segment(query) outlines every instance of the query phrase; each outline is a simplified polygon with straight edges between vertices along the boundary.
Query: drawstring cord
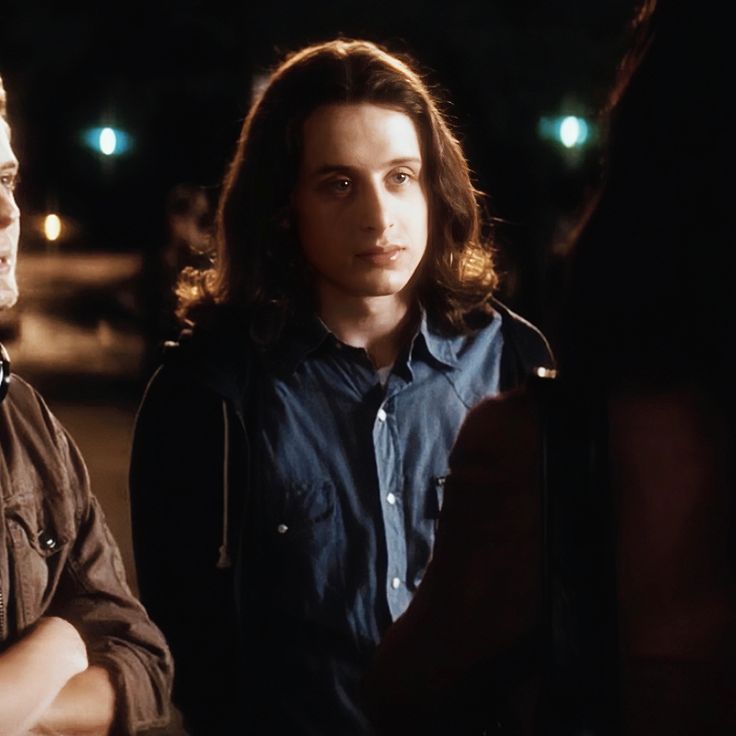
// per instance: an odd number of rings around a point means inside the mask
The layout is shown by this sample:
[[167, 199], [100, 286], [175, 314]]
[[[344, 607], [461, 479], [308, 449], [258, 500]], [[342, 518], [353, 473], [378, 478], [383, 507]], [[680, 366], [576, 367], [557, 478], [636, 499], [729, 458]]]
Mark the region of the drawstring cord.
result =
[[226, 569], [232, 567], [232, 561], [229, 552], [229, 534], [228, 530], [229, 524], [229, 474], [230, 432], [229, 419], [227, 407], [227, 403], [224, 399], [222, 402], [223, 424], [223, 510], [222, 533], [222, 542], [219, 548], [218, 560], [216, 565], [217, 569]]

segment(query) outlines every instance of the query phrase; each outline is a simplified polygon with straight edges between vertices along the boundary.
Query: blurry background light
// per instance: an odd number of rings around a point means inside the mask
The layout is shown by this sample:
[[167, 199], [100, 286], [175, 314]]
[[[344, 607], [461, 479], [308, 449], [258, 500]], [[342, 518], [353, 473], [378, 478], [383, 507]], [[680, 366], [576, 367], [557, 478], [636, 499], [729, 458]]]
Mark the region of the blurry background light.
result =
[[112, 155], [115, 153], [117, 146], [117, 138], [115, 130], [109, 127], [106, 127], [101, 130], [99, 137], [99, 150], [105, 155]]
[[90, 148], [106, 156], [117, 156], [125, 153], [132, 147], [132, 139], [126, 132], [120, 129], [109, 126], [92, 128], [83, 131], [83, 137], [84, 143]]
[[57, 241], [62, 231], [62, 223], [60, 217], [56, 214], [47, 214], [44, 220], [44, 233], [47, 240], [52, 242]]
[[583, 146], [590, 141], [593, 131], [592, 126], [585, 118], [572, 115], [553, 117], [541, 117], [538, 124], [538, 133], [540, 137], [563, 145], [566, 149], [578, 148]]
[[588, 127], [586, 122], [583, 118], [579, 118], [575, 116], [567, 116], [561, 122], [559, 128], [559, 137], [560, 141], [565, 147], [570, 148], [574, 146], [584, 144], [588, 136]]

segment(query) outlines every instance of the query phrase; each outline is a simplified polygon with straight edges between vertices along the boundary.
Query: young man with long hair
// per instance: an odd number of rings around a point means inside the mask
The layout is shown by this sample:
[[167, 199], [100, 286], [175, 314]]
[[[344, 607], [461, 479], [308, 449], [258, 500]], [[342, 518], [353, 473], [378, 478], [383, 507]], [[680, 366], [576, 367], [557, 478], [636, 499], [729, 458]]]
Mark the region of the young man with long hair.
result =
[[284, 60], [247, 116], [222, 192], [216, 224], [216, 255], [212, 269], [187, 273], [180, 286], [181, 315], [191, 326], [151, 382], [139, 413], [132, 458], [131, 485], [135, 545], [143, 597], [169, 639], [177, 664], [176, 699], [193, 733], [224, 733], [248, 725], [251, 733], [370, 734], [361, 703], [360, 680], [384, 629], [405, 610], [430, 558], [450, 448], [466, 412], [484, 396], [518, 384], [533, 366], [551, 361], [541, 333], [492, 299], [496, 280], [490, 244], [482, 238], [479, 202], [464, 155], [433, 95], [411, 65], [369, 42], [340, 40], [305, 48]]

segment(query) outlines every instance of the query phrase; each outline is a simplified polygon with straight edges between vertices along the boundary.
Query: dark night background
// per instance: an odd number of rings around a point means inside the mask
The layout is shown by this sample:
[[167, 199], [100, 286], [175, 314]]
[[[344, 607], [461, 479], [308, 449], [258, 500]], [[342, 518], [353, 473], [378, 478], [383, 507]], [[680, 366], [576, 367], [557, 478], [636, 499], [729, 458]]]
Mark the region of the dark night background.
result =
[[[552, 244], [564, 234], [599, 174], [600, 137], [581, 150], [568, 150], [538, 135], [539, 117], [571, 114], [593, 117], [605, 96], [624, 47], [633, 0], [527, 2], [510, 0], [348, 2], [227, 4], [219, 1], [72, 3], [0, 0], [0, 69], [8, 94], [14, 147], [21, 162], [23, 180], [16, 194], [23, 213], [20, 266], [21, 300], [0, 330], [18, 371], [38, 385], [80, 445], [133, 579], [127, 498], [127, 461], [131, 428], [138, 399], [157, 356], [153, 310], [162, 306], [161, 286], [151, 275], [166, 240], [165, 204], [172, 187], [184, 183], [205, 187], [214, 199], [250, 101], [252, 82], [291, 49], [336, 36], [366, 37], [416, 57], [431, 83], [447, 92], [448, 109], [468, 155], [478, 188], [487, 193], [504, 279], [502, 297], [555, 340], [560, 297], [559, 262]], [[83, 145], [82, 130], [106, 125], [117, 127], [132, 136], [133, 148], [120, 158], [106, 158]], [[43, 242], [38, 223], [48, 211], [62, 215], [68, 237], [51, 246]]]

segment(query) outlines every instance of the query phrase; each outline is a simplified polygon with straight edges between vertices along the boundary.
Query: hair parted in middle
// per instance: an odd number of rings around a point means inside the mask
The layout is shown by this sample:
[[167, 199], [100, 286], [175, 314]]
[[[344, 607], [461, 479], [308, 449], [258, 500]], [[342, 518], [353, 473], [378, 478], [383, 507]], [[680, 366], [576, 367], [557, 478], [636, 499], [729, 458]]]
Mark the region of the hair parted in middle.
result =
[[369, 103], [397, 110], [413, 119], [421, 144], [429, 214], [428, 244], [417, 287], [417, 297], [437, 326], [453, 335], [469, 332], [479, 325], [479, 319], [492, 314], [490, 297], [497, 284], [491, 244], [482, 234], [480, 195], [473, 186], [465, 156], [434, 96], [412, 65], [369, 41], [340, 39], [307, 47], [287, 57], [272, 73], [264, 89], [244, 121], [234, 157], [226, 175], [216, 217], [214, 266], [209, 270], [184, 272], [178, 288], [180, 318], [193, 325], [218, 305], [227, 304], [257, 314], [275, 310], [281, 323], [310, 297], [309, 268], [298, 244], [291, 201], [297, 183], [302, 152], [303, 124], [313, 111], [325, 105]]

